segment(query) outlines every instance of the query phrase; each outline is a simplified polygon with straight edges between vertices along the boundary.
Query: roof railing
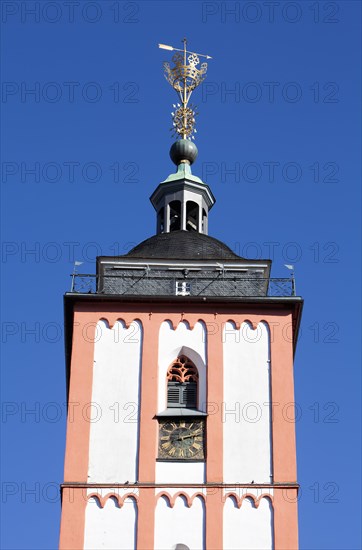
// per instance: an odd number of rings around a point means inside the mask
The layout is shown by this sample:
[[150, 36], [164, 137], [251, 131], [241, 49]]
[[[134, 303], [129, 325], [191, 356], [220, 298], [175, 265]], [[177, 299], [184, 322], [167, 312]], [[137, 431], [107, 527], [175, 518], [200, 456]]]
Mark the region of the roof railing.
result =
[[[184, 295], [191, 296], [199, 296], [248, 297], [258, 296], [275, 297], [296, 296], [294, 276], [286, 278], [242, 277], [235, 279], [224, 279], [226, 283], [222, 293], [218, 294], [217, 289], [213, 292], [213, 285], [218, 284], [219, 286], [223, 279], [218, 277], [214, 278], [208, 277], [188, 278], [183, 280], [190, 283], [190, 292]], [[159, 288], [157, 295], [164, 296], [170, 296], [175, 295], [176, 283], [181, 281], [180, 277], [160, 277], [154, 278], [145, 274], [140, 277], [132, 275], [105, 275], [83, 274], [73, 273], [70, 292], [73, 293], [86, 294], [136, 296], [134, 295], [154, 296], [156, 293], [148, 292], [144, 285], [138, 293], [137, 288], [140, 282], [144, 282], [148, 278], [158, 282]], [[129, 285], [119, 290], [111, 287], [110, 283], [117, 279], [123, 282], [129, 280]], [[192, 290], [196, 282], [198, 286], [198, 292]], [[231, 287], [230, 282], [234, 282], [233, 289]], [[200, 289], [202, 284], [205, 285]]]

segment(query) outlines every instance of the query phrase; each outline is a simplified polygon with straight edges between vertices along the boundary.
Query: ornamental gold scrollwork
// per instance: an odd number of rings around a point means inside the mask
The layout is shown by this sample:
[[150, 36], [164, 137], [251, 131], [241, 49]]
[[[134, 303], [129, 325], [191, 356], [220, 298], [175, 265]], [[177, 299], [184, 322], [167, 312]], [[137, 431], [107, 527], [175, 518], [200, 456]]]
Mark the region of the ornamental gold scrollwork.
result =
[[170, 129], [175, 137], [185, 139], [193, 139], [196, 132], [195, 125], [195, 118], [197, 114], [195, 107], [189, 104], [190, 97], [194, 89], [200, 85], [204, 80], [206, 76], [208, 65], [206, 62], [200, 63], [200, 56], [211, 60], [211, 56], [191, 52], [186, 49], [186, 39], [183, 39], [184, 46], [183, 50], [160, 44], [159, 47], [168, 50], [176, 51], [172, 58], [173, 66], [168, 61], [163, 63], [164, 73], [165, 78], [178, 94], [181, 103], [173, 106], [175, 111], [171, 113], [173, 121], [173, 127]]

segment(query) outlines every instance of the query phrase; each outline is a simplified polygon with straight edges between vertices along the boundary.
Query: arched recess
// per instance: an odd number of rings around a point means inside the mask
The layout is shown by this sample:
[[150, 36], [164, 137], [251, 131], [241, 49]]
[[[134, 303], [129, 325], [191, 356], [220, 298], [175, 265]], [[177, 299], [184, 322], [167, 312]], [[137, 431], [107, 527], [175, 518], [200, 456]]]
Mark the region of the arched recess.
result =
[[170, 232], [180, 230], [182, 221], [181, 216], [181, 201], [179, 200], [174, 200], [169, 203], [169, 212], [170, 226], [169, 230]]
[[92, 395], [92, 403], [89, 409], [89, 415], [93, 416], [90, 422], [89, 462], [88, 471], [88, 482], [112, 483], [116, 480], [133, 482], [137, 481], [138, 471], [139, 419], [140, 385], [142, 345], [142, 324], [138, 321], [131, 322], [128, 329], [122, 321], [115, 322], [113, 328], [109, 328], [108, 323], [102, 320], [97, 323], [97, 334], [99, 334], [94, 346], [94, 357]]
[[97, 497], [92, 497], [87, 501], [85, 524], [84, 550], [98, 550], [102, 548], [107, 548], [107, 550], [129, 550], [136, 547], [137, 519], [137, 501], [132, 497], [125, 498], [121, 507], [116, 496], [112, 496], [107, 499], [102, 509], [100, 502]]
[[223, 547], [229, 550], [274, 550], [273, 508], [270, 498], [262, 498], [256, 503], [252, 497], [247, 497], [243, 499], [239, 509], [237, 497], [230, 496], [225, 499], [223, 515]]
[[191, 331], [187, 322], [182, 322], [174, 329], [169, 321], [165, 321], [160, 325], [159, 338], [158, 379], [158, 412], [164, 411], [167, 407], [167, 373], [168, 369], [174, 360], [183, 355], [189, 358], [193, 363], [197, 369], [199, 378], [198, 385], [198, 410], [206, 412], [206, 402], [207, 398], [206, 391], [206, 331], [204, 323], [199, 320]]
[[199, 222], [200, 212], [200, 207], [196, 202], [192, 201], [187, 201], [186, 206], [186, 230], [191, 231], [199, 231], [200, 221]]
[[201, 550], [205, 548], [205, 505], [204, 500], [201, 496], [196, 496], [189, 505], [188, 499], [183, 495], [176, 497], [172, 508], [168, 496], [161, 496], [157, 501], [155, 516], [155, 542], [154, 547], [158, 550], [169, 550], [176, 547], [177, 544], [183, 544], [191, 548], [196, 548]]
[[160, 209], [157, 214], [157, 233], [163, 233], [165, 230], [165, 209], [164, 207], [160, 208]]
[[252, 479], [257, 483], [272, 483], [272, 452], [271, 419], [270, 342], [270, 331], [267, 323], [261, 321], [254, 329], [249, 321], [243, 322], [238, 330], [233, 322], [225, 323], [223, 334], [223, 352], [224, 406], [222, 414], [224, 433], [223, 447], [224, 465], [224, 482], [231, 483], [237, 480], [241, 483], [249, 483]]

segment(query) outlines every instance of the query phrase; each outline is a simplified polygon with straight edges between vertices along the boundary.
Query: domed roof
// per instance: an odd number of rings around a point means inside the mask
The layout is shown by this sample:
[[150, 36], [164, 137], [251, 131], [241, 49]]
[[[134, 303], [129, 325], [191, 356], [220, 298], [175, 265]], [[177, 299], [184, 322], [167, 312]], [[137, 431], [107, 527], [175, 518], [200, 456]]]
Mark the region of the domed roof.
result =
[[124, 256], [136, 258], [169, 259], [206, 260], [229, 260], [242, 259], [237, 255], [226, 245], [222, 242], [212, 237], [193, 231], [178, 230], [171, 232], [158, 234], [142, 242]]

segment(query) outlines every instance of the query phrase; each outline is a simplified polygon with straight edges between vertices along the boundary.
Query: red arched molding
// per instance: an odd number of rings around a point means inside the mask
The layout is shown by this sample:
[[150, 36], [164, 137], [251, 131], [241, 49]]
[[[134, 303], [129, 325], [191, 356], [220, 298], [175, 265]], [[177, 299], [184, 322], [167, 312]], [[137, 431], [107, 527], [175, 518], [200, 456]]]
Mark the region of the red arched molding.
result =
[[189, 330], [193, 330], [194, 329], [196, 324], [201, 322], [206, 330], [206, 322], [202, 319], [201, 318], [190, 320], [187, 317], [189, 314], [182, 312], [178, 314], [181, 318], [178, 318], [176, 313], [171, 319], [171, 316], [164, 319], [160, 324], [162, 324], [162, 322], [168, 322], [173, 330], [176, 330], [181, 323], [183, 323], [187, 326]]
[[173, 508], [175, 504], [176, 499], [179, 497], [184, 497], [187, 503], [187, 507], [189, 508], [192, 506], [193, 502], [196, 497], [201, 497], [205, 504], [205, 497], [201, 492], [197, 492], [191, 495], [186, 494], [184, 491], [180, 491], [176, 493], [172, 496], [166, 491], [162, 491], [156, 495], [156, 502], [160, 499], [158, 498], [164, 497], [168, 500], [171, 508]]
[[129, 329], [130, 325], [134, 322], [137, 321], [141, 326], [141, 328], [143, 328], [143, 324], [141, 320], [142, 319], [136, 318], [130, 319], [126, 319], [122, 317], [114, 316], [103, 316], [98, 319], [98, 321], [103, 321], [107, 324], [109, 329], [113, 329], [116, 322], [122, 322], [123, 325], [125, 329]]
[[129, 492], [122, 496], [119, 495], [114, 492], [107, 493], [106, 495], [102, 497], [99, 493], [95, 492], [93, 492], [87, 496], [87, 501], [88, 501], [92, 498], [96, 498], [99, 502], [101, 508], [105, 508], [104, 507], [106, 503], [109, 498], [115, 499], [118, 503], [119, 507], [123, 506], [124, 502], [127, 498], [131, 498], [135, 500], [136, 504], [138, 501], [138, 495]]
[[262, 498], [266, 498], [269, 499], [273, 507], [273, 497], [269, 494], [263, 494], [258, 497], [250, 493], [245, 494], [240, 497], [234, 492], [229, 492], [225, 495], [224, 499], [224, 503], [226, 502], [227, 498], [231, 498], [234, 499], [237, 506], [240, 509], [244, 500], [244, 499], [248, 498], [252, 500], [254, 504], [255, 508], [258, 508], [261, 500]]

